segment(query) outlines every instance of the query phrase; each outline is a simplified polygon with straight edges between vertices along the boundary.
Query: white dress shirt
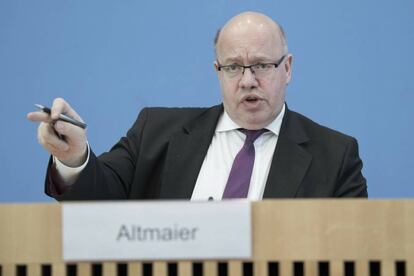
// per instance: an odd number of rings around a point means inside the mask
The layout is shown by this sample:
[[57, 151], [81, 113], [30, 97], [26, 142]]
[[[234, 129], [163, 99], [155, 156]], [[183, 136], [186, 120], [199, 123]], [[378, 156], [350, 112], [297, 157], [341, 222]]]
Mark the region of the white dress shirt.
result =
[[[203, 163], [192, 195], [191, 200], [206, 200], [210, 199], [219, 200], [222, 198], [234, 159], [237, 154], [243, 146], [246, 135], [237, 129], [241, 128], [228, 115], [225, 111], [219, 119], [217, 126], [206, 156]], [[256, 139], [254, 143], [255, 151], [255, 159], [247, 198], [250, 200], [258, 200], [262, 199], [273, 156], [277, 142], [285, 110], [284, 104], [281, 112], [265, 129], [269, 130]]]
[[[190, 200], [209, 200], [207, 199], [221, 200], [233, 162], [235, 157], [242, 147], [245, 139], [245, 134], [236, 129], [242, 128], [231, 120], [225, 110], [219, 119], [215, 132], [203, 163]], [[262, 199], [267, 179], [278, 138], [282, 122], [285, 112], [285, 105], [283, 105], [281, 112], [265, 129], [269, 130], [256, 139], [254, 143], [255, 151], [255, 159], [248, 195], [248, 200], [258, 200]], [[74, 168], [66, 166], [56, 158], [54, 158], [56, 169], [64, 185], [72, 185], [89, 160], [90, 149], [88, 144], [88, 154], [86, 162], [82, 166]]]

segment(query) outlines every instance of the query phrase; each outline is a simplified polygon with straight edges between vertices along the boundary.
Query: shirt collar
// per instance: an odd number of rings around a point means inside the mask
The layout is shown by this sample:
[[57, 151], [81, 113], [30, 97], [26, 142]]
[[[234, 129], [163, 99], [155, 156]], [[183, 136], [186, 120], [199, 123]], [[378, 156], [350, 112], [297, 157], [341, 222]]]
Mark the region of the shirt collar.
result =
[[[234, 130], [241, 128], [241, 127], [232, 120], [226, 111], [225, 109], [223, 113], [220, 117], [216, 128], [216, 132], [224, 132]], [[266, 129], [278, 136], [279, 136], [279, 134], [282, 122], [285, 112], [285, 104], [283, 104], [281, 112], [278, 115], [272, 122], [265, 127], [265, 129]]]

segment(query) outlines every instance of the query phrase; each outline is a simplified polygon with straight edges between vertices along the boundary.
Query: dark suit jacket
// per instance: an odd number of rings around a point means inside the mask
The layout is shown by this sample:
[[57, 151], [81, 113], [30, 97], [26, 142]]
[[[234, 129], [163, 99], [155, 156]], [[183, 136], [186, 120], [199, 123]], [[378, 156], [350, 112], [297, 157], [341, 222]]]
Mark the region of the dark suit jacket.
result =
[[[88, 163], [74, 185], [64, 191], [54, 188], [58, 186], [53, 183], [53, 167], [49, 165], [46, 181], [46, 192], [59, 200], [131, 199], [190, 199], [199, 172], [215, 131], [217, 122], [223, 110], [222, 105], [209, 108], [146, 108], [142, 110], [133, 126], [123, 138], [108, 152], [97, 158], [92, 151]], [[264, 198], [325, 197], [367, 197], [366, 180], [361, 174], [362, 162], [359, 157], [357, 143], [355, 139], [317, 124], [305, 117], [287, 109], [282, 124], [280, 134], [274, 154], [264, 193]]]

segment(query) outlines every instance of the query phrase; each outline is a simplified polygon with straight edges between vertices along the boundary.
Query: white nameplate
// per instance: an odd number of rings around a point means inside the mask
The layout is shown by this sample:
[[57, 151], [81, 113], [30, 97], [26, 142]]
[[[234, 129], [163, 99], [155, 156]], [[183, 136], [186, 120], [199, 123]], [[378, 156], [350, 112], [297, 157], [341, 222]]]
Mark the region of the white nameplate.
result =
[[251, 258], [251, 203], [247, 201], [203, 202], [175, 201], [152, 201], [150, 202], [117, 202], [95, 203], [66, 203], [62, 205], [63, 233], [63, 260], [68, 261], [120, 260], [160, 260], [183, 259], [240, 259]]

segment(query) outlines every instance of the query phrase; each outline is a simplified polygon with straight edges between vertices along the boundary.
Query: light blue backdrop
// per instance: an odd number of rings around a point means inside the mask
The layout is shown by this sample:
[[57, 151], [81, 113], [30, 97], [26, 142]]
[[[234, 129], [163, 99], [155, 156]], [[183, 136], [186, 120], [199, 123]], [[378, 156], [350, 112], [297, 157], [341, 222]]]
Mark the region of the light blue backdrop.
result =
[[197, 1], [143, 1], [121, 0], [116, 1], [52, 0], [0, 0], [0, 122], [1, 126], [0, 145], [1, 163], [0, 202], [49, 201], [43, 193], [43, 184], [48, 155], [37, 143], [36, 125], [25, 120], [26, 113], [34, 109], [33, 103], [49, 105], [54, 97], [64, 97], [73, 105], [89, 125], [88, 131], [90, 143], [97, 154], [108, 150], [130, 127], [143, 106], [209, 106], [220, 102], [219, 88], [213, 68], [214, 57], [212, 43], [216, 30], [232, 16], [244, 10], [262, 11], [279, 21], [285, 27], [291, 52], [295, 56], [293, 81], [288, 89], [287, 101], [291, 109], [298, 111], [325, 125], [356, 137], [360, 145], [360, 154], [364, 162], [364, 174], [368, 180], [370, 196], [374, 198], [414, 197], [413, 166], [414, 149], [412, 145], [414, 116], [414, 73], [414, 0], [381, 0], [247, 1], [225, 0]]

